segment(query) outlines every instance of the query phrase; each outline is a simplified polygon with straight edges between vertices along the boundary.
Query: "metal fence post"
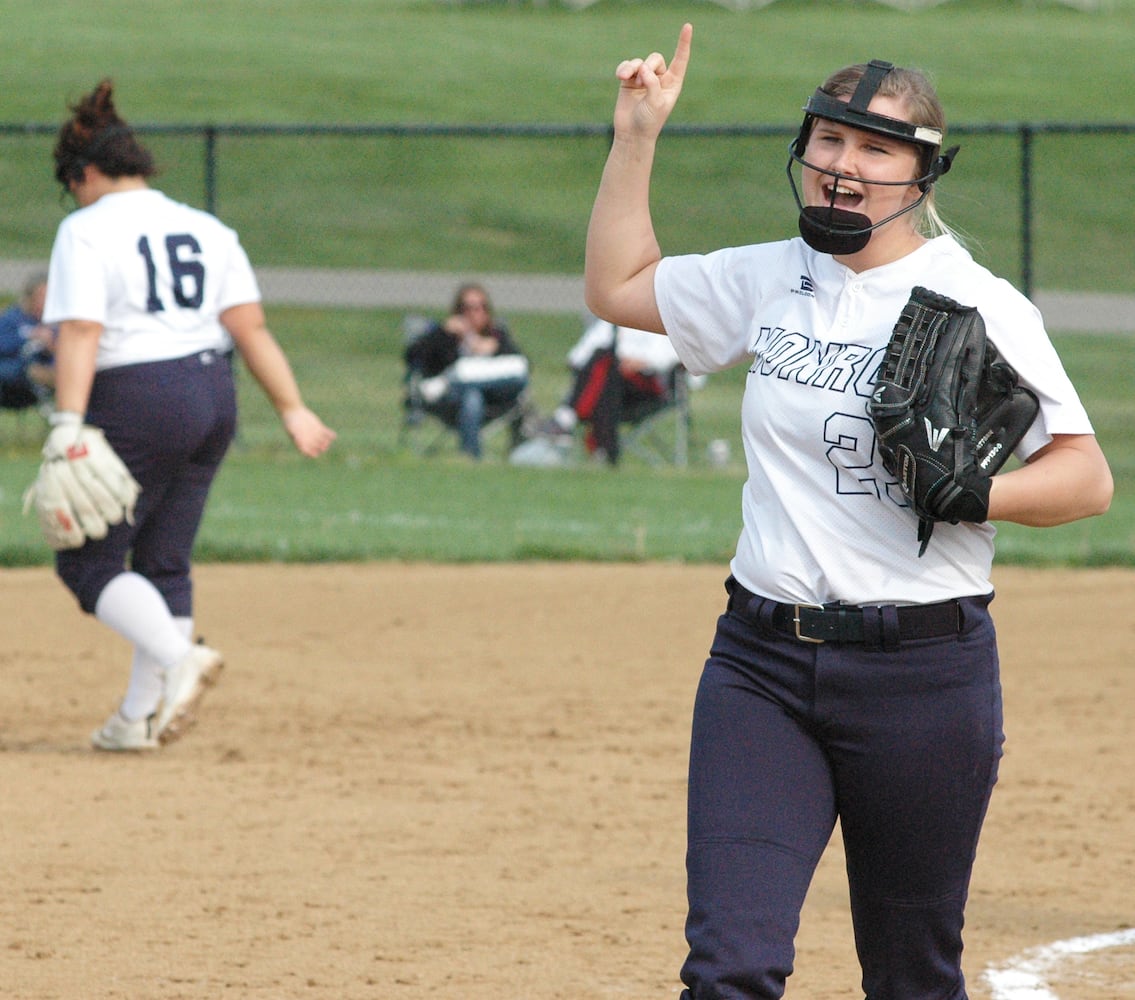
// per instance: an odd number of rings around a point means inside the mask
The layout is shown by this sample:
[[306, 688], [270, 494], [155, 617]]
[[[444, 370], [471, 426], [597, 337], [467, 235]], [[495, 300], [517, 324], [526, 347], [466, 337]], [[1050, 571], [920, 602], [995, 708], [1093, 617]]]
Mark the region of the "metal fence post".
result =
[[1019, 131], [1021, 150], [1021, 241], [1022, 291], [1026, 297], [1031, 298], [1033, 281], [1032, 227], [1032, 145], [1033, 131], [1030, 125], [1022, 124]]
[[216, 216], [216, 150], [217, 130], [215, 126], [209, 125], [204, 127], [204, 203], [206, 211]]

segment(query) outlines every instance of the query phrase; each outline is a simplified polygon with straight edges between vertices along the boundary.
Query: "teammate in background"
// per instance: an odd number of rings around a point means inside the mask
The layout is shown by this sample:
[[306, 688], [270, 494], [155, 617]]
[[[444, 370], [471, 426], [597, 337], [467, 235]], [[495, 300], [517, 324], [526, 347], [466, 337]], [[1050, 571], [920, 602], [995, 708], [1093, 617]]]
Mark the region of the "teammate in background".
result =
[[56, 331], [41, 321], [46, 292], [46, 274], [34, 274], [25, 282], [20, 299], [0, 315], [0, 406], [17, 409], [33, 406], [49, 408], [54, 382], [54, 351]]
[[213, 478], [234, 435], [237, 416], [232, 364], [233, 345], [276, 409], [296, 448], [307, 457], [323, 455], [336, 436], [304, 403], [285, 355], [267, 327], [253, 271], [236, 234], [209, 214], [175, 202], [148, 184], [156, 169], [151, 155], [114, 109], [112, 82], [106, 79], [71, 108], [72, 116], [61, 126], [54, 152], [55, 178], [79, 205], [59, 226], [50, 260], [45, 320], [58, 325], [56, 403], [52, 428], [90, 424], [100, 429], [142, 488], [133, 519], [111, 527], [108, 536], [56, 554], [56, 571], [84, 610], [125, 638], [134, 647], [131, 673], [123, 701], [91, 740], [98, 750], [148, 750], [176, 739], [193, 723], [199, 700], [223, 667], [220, 652], [194, 642], [191, 552]]
[[588, 425], [585, 440], [586, 452], [612, 465], [618, 465], [620, 454], [619, 426], [627, 406], [659, 401], [669, 393], [668, 381], [679, 361], [669, 341], [647, 331], [617, 327], [605, 321], [597, 321], [590, 325], [566, 357], [574, 378], [569, 391], [538, 432], [543, 437], [569, 448], [575, 426], [581, 422]]
[[937, 97], [922, 74], [881, 64], [851, 66], [832, 75], [811, 99], [788, 165], [801, 171], [801, 239], [665, 258], [654, 236], [648, 192], [656, 141], [679, 95], [690, 58], [692, 27], [686, 24], [670, 64], [657, 52], [619, 64], [614, 136], [589, 225], [585, 274], [587, 306], [610, 322], [666, 333], [689, 371], [708, 374], [742, 362], [750, 368], [741, 410], [748, 479], [742, 497], [743, 526], [726, 586], [728, 597], [695, 698], [689, 775], [686, 1000], [781, 997], [793, 964], [793, 941], [805, 892], [838, 817], [844, 840], [856, 945], [868, 1000], [959, 1000], [966, 996], [961, 964], [963, 914], [978, 836], [996, 776], [1003, 738], [997, 647], [989, 610], [994, 529], [987, 523], [939, 524], [921, 560], [910, 543], [916, 518], [879, 462], [865, 405], [881, 352], [913, 287], [919, 284], [979, 309], [991, 339], [1040, 399], [1040, 414], [1016, 451], [1023, 464], [992, 479], [988, 518], [1044, 527], [1099, 514], [1111, 503], [1112, 478], [1087, 416], [1031, 303], [976, 263], [938, 220], [932, 186], [952, 155], [940, 152], [944, 118]]

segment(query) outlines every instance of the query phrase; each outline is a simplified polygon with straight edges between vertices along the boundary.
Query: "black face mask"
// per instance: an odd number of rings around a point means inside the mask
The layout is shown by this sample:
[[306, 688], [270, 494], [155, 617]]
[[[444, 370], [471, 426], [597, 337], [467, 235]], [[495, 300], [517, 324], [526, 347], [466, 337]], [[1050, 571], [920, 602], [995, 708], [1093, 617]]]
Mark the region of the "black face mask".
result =
[[863, 214], [826, 206], [801, 207], [798, 223], [800, 234], [807, 244], [817, 251], [838, 256], [854, 254], [866, 247], [870, 239], [873, 226], [869, 217]]

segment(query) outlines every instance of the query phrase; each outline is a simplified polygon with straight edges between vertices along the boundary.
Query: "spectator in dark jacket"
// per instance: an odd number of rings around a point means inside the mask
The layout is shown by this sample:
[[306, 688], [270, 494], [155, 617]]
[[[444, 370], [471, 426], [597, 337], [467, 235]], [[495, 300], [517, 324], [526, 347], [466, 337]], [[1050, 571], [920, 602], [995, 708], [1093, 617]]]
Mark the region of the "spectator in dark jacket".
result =
[[425, 404], [459, 429], [462, 451], [478, 460], [481, 456], [480, 430], [490, 409], [515, 403], [528, 383], [528, 362], [505, 324], [494, 319], [491, 302], [483, 286], [470, 283], [461, 286], [456, 293], [450, 314], [410, 344], [406, 352], [407, 365], [421, 376], [420, 391]]

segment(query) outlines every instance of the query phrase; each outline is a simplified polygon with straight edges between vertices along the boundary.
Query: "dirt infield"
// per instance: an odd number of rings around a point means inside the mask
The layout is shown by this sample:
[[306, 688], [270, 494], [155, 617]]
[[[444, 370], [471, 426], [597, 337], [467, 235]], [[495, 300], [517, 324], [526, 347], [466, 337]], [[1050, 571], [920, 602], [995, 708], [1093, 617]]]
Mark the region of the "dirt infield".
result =
[[[380, 566], [202, 566], [197, 573], [199, 630], [229, 657], [226, 673], [191, 736], [155, 755], [117, 757], [89, 752], [86, 735], [110, 712], [126, 680], [124, 643], [78, 612], [48, 570], [0, 570], [0, 597], [7, 617], [0, 722], [0, 839], [4, 877], [0, 993], [4, 1000], [391, 998], [560, 1000], [675, 997], [683, 948], [684, 775], [692, 694], [723, 597], [723, 567], [587, 565]], [[995, 576], [1009, 739], [974, 878], [967, 930], [968, 977], [974, 999], [1113, 1000], [1135, 997], [1135, 944], [1126, 939], [1045, 969], [1046, 992], [999, 991], [983, 974], [1053, 942], [1129, 930], [1135, 922], [1135, 748], [1130, 725], [1135, 697], [1135, 573], [1005, 570]], [[859, 997], [838, 844], [832, 843], [808, 901], [789, 998], [824, 1000]]]

